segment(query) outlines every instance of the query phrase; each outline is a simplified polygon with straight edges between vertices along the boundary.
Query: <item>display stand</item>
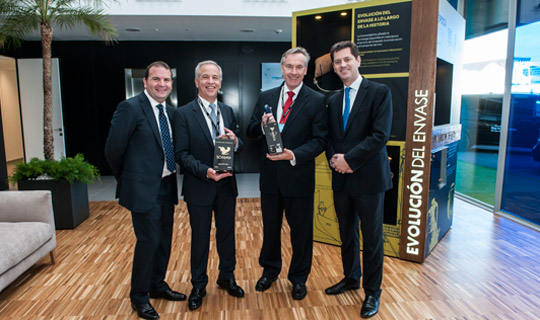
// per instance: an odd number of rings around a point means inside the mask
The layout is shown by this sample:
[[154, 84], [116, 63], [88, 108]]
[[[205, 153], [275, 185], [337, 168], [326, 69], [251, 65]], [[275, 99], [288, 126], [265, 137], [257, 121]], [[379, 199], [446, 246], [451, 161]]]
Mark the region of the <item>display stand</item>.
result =
[[[351, 40], [359, 46], [361, 61], [360, 73], [366, 78], [387, 85], [392, 91], [393, 119], [391, 135], [387, 147], [393, 178], [393, 187], [385, 196], [384, 230], [385, 254], [416, 262], [423, 262], [425, 258], [451, 226], [452, 218], [456, 157], [454, 150], [460, 137], [459, 113], [460, 101], [458, 82], [465, 28], [464, 20], [446, 1], [428, 0], [374, 0], [363, 2], [298, 12], [293, 13], [293, 46], [304, 46], [312, 57], [304, 83], [313, 88], [329, 95], [342, 88], [341, 82], [328, 63], [328, 53], [333, 43], [343, 40]], [[333, 205], [331, 186], [331, 173], [324, 154], [317, 158], [314, 224], [314, 241], [340, 245], [338, 224]], [[440, 201], [447, 198], [444, 207]]]

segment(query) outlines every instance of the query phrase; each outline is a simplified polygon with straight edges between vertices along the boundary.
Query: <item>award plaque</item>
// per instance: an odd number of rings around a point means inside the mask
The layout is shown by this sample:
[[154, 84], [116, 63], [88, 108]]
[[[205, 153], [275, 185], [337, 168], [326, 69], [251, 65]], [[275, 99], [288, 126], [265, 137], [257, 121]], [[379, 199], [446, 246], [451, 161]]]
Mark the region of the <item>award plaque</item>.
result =
[[213, 169], [219, 172], [232, 172], [234, 167], [234, 139], [216, 139], [215, 141], [214, 162]]
[[268, 153], [271, 155], [278, 154], [283, 152], [283, 145], [277, 122], [269, 122], [263, 126], [266, 138], [268, 149]]

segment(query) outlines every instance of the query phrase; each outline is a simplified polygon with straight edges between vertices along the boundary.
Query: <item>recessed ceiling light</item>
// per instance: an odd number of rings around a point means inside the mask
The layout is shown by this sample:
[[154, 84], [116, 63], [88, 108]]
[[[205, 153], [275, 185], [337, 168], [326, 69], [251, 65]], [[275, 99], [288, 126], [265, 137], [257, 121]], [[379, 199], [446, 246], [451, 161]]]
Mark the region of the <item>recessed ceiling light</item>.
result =
[[347, 12], [343, 11], [345, 12], [341, 12], [340, 15], [343, 16], [347, 16]]
[[131, 32], [140, 32], [141, 30], [142, 29], [135, 27], [131, 27], [133, 28], [127, 28], [124, 30]]
[[321, 20], [322, 18], [322, 16], [318, 15], [316, 16], [315, 17], [316, 20]]
[[241, 29], [240, 32], [248, 33], [252, 33], [255, 32], [255, 29], [247, 28], [245, 29]]

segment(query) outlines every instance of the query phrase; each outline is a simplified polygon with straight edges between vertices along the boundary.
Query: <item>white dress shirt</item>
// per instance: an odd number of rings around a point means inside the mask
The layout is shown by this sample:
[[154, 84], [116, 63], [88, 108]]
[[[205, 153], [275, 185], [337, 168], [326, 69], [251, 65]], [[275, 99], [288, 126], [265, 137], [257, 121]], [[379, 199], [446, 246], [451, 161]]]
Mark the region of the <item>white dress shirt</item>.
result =
[[[202, 106], [200, 105], [202, 111], [204, 116], [210, 133], [212, 132], [213, 128], [213, 126], [211, 120], [209, 116], [207, 116], [211, 114], [212, 110], [209, 105], [212, 103], [199, 96], [200, 102], [202, 102]], [[213, 102], [216, 106], [216, 115], [220, 116], [219, 117], [218, 119], [219, 127], [219, 132], [216, 133], [216, 137], [220, 135], [225, 133], [224, 128], [224, 123], [223, 118], [221, 112], [218, 112], [219, 106], [218, 107], [218, 102], [217, 100]], [[215, 139], [214, 142], [215, 144]]]
[[[207, 115], [211, 115], [212, 110], [209, 106], [211, 102], [209, 102], [203, 98], [199, 96], [198, 97], [202, 105], [202, 107], [200, 103], [201, 111], [202, 111], [204, 116], [210, 133], [212, 132], [213, 128], [210, 117]], [[225, 134], [223, 117], [221, 112], [218, 113], [219, 106], [217, 100], [213, 102], [216, 106], [216, 116], [219, 115], [218, 121], [219, 123], [219, 131], [220, 132], [216, 133], [216, 138], [221, 135]], [[237, 143], [234, 147], [234, 151], [236, 152], [239, 148], [239, 144]], [[215, 145], [215, 140], [213, 140], [213, 141]]]
[[[351, 89], [349, 93], [350, 103], [349, 115], [351, 114], [355, 99], [362, 81], [362, 76], [358, 76], [358, 78], [349, 86]], [[342, 114], [344, 113], [345, 107], [345, 94], [344, 96], [342, 106]]]
[[294, 94], [292, 98], [293, 102], [292, 101], [291, 107], [294, 107], [294, 103], [303, 85], [302, 81], [299, 86], [297, 86], [294, 90], [290, 90], [285, 83], [282, 87], [282, 89], [280, 95], [280, 99], [278, 100], [277, 111], [276, 113], [277, 119], [275, 119], [278, 123], [278, 124], [280, 131], [282, 131], [284, 126], [285, 125], [280, 124], [281, 117], [284, 111], [284, 105], [288, 98], [288, 92], [290, 91], [294, 92]]

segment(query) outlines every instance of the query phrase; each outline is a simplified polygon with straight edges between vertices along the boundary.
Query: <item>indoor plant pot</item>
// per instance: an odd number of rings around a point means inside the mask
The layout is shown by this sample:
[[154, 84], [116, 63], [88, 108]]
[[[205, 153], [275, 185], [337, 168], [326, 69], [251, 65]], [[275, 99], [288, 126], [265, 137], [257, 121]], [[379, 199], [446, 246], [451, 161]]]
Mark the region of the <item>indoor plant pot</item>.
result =
[[88, 193], [87, 184], [95, 179], [99, 179], [99, 173], [96, 167], [87, 162], [81, 154], [79, 154], [72, 158], [63, 158], [60, 160], [41, 160], [33, 157], [28, 163], [18, 163], [10, 179], [12, 181], [16, 181], [19, 190], [50, 190], [52, 194], [53, 206], [56, 229], [72, 229], [76, 227], [85, 220], [89, 216]]

